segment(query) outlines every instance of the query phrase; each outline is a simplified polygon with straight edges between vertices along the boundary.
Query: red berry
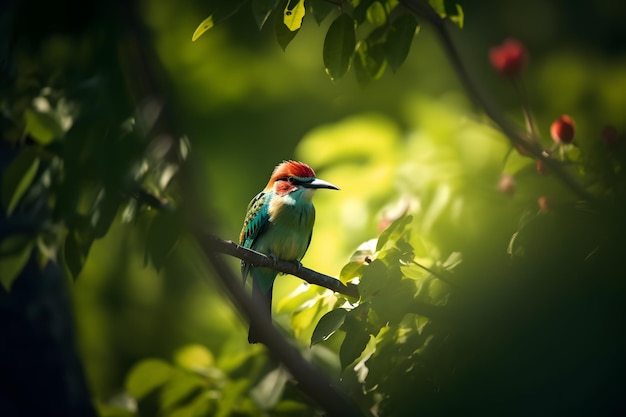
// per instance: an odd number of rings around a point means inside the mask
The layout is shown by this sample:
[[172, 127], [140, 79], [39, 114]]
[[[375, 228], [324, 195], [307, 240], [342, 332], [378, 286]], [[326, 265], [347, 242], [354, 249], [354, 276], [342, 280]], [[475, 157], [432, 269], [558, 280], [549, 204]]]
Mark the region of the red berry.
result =
[[602, 135], [602, 139], [606, 144], [607, 146], [612, 147], [616, 146], [618, 142], [619, 138], [619, 135], [617, 130], [614, 126], [608, 125], [603, 128], [601, 135]]
[[516, 189], [516, 184], [515, 180], [513, 176], [509, 174], [503, 174], [500, 179], [498, 185], [498, 190], [502, 193], [508, 195], [513, 195]]
[[549, 212], [551, 207], [551, 203], [547, 196], [542, 196], [538, 198], [538, 205], [540, 209], [540, 212], [545, 213]]
[[542, 175], [548, 175], [550, 171], [549, 172], [549, 168], [547, 165], [543, 160], [539, 159], [537, 159], [536, 162], [536, 168], [538, 173]]
[[556, 120], [551, 124], [550, 132], [553, 140], [558, 143], [567, 144], [571, 143], [573, 140], [575, 132], [575, 125], [574, 121], [570, 116], [566, 115], [562, 115]]
[[498, 74], [507, 77], [514, 77], [520, 75], [522, 71], [526, 66], [528, 61], [528, 54], [526, 49], [522, 43], [515, 39], [509, 38], [504, 41], [501, 45], [490, 48], [489, 53], [489, 59], [492, 66]]

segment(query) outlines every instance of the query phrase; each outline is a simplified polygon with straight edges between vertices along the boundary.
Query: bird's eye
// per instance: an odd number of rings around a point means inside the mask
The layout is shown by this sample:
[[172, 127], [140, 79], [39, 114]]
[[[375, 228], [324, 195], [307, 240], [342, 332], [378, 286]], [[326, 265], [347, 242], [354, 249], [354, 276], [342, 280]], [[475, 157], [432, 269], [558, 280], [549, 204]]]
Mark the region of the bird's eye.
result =
[[289, 176], [287, 180], [288, 180], [289, 183], [293, 184], [295, 182], [295, 178], [293, 176]]

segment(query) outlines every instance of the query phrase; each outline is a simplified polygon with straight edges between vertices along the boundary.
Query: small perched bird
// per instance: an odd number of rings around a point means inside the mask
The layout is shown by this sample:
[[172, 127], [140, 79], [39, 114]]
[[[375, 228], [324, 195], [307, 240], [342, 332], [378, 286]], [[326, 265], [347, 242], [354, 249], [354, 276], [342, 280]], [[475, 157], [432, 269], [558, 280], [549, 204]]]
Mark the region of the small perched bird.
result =
[[[315, 190], [321, 188], [338, 190], [339, 188], [328, 182], [316, 178], [314, 171], [307, 164], [289, 160], [281, 163], [276, 166], [265, 189], [256, 195], [249, 204], [240, 236], [240, 245], [278, 259], [298, 262], [302, 259], [310, 244], [315, 217], [315, 210], [311, 200]], [[244, 284], [248, 275], [252, 275], [252, 296], [263, 304], [269, 316], [271, 316], [272, 290], [278, 272], [272, 269], [252, 266], [242, 261], [242, 272]], [[248, 338], [249, 343], [256, 343], [260, 341], [261, 336], [258, 330], [250, 326]]]

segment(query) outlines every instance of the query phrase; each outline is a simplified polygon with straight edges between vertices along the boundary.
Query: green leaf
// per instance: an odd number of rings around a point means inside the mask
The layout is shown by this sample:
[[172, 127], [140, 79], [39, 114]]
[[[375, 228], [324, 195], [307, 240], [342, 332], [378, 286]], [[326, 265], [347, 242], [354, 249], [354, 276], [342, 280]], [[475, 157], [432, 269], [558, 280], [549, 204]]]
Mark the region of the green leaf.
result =
[[55, 116], [51, 113], [37, 111], [31, 108], [27, 108], [24, 114], [26, 126], [25, 127], [26, 132], [38, 143], [42, 145], [46, 145], [50, 143], [55, 139], [62, 137], [64, 133], [64, 131], [61, 125]]
[[326, 0], [308, 0], [305, 4], [309, 5], [310, 11], [319, 26], [325, 19], [333, 10], [337, 9], [337, 5], [333, 4], [333, 3]]
[[376, 296], [372, 298], [371, 305], [372, 308], [383, 322], [387, 322], [393, 325], [397, 324], [408, 312], [412, 311], [412, 306], [414, 302], [414, 295], [417, 290], [416, 281], [408, 279], [402, 278], [400, 272], [399, 268], [391, 268], [388, 280], [385, 286]]
[[462, 7], [458, 4], [456, 4], [456, 8], [457, 14], [455, 15], [450, 16], [450, 20], [456, 24], [460, 29], [462, 29], [464, 25], [464, 13]]
[[92, 239], [82, 239], [79, 235], [78, 231], [74, 230], [69, 232], [65, 240], [64, 251], [64, 258], [70, 272], [75, 279], [78, 277], [85, 263], [92, 241]]
[[249, 381], [247, 378], [233, 381], [227, 381], [222, 388], [221, 393], [222, 395], [218, 404], [218, 410], [214, 417], [225, 417], [233, 415], [233, 410], [238, 401], [248, 388]]
[[285, 25], [284, 20], [284, 14], [276, 14], [274, 29], [277, 41], [283, 50], [284, 51], [288, 45], [295, 37], [299, 30], [292, 31]]
[[273, 408], [281, 399], [286, 383], [289, 378], [289, 374], [280, 366], [265, 375], [265, 376], [255, 387], [250, 390], [250, 395], [259, 406], [260, 408], [265, 410]]
[[278, 4], [280, 0], [253, 0], [252, 5], [253, 13], [259, 29], [262, 29], [265, 24], [272, 13]]
[[356, 309], [349, 314], [347, 316], [342, 328], [346, 333], [346, 335], [340, 349], [339, 355], [342, 369], [346, 368], [356, 360], [362, 353], [370, 339], [369, 332], [366, 331], [364, 323], [354, 317], [356, 313]]
[[[283, 22], [286, 27], [291, 31], [296, 31], [300, 29], [305, 13], [306, 9], [304, 0], [290, 0], [284, 10], [283, 15]], [[294, 6], [294, 1], [296, 2]]]
[[359, 0], [354, 7], [352, 14], [354, 20], [357, 25], [361, 25], [366, 19], [367, 15], [367, 11], [371, 4], [377, 0]]
[[417, 28], [417, 22], [413, 16], [406, 14], [394, 20], [391, 25], [388, 32], [385, 50], [386, 52], [387, 59], [394, 73], [403, 64], [407, 57]]
[[212, 13], [198, 25], [192, 36], [192, 41], [196, 40], [207, 31], [236, 13], [247, 0], [231, 0], [229, 1], [219, 3], [220, 6], [215, 9], [213, 13]]
[[360, 262], [350, 262], [344, 266], [341, 271], [339, 277], [340, 281], [345, 284], [356, 277], [360, 277], [362, 273], [363, 268], [367, 267], [367, 264]]
[[162, 385], [160, 396], [160, 404], [163, 409], [168, 410], [178, 406], [189, 401], [193, 398], [198, 396], [202, 390], [206, 385], [198, 375], [193, 374], [174, 369], [169, 374], [164, 384], [157, 385], [157, 387]]
[[381, 43], [365, 41], [360, 43], [355, 54], [354, 64], [355, 74], [360, 85], [366, 85], [369, 81], [379, 79], [384, 73], [386, 66], [386, 62], [385, 51]]
[[187, 370], [193, 371], [204, 370], [214, 365], [214, 358], [212, 353], [205, 346], [197, 344], [191, 344], [193, 345], [188, 345], [181, 348], [176, 351], [174, 356], [176, 364]]
[[428, 0], [428, 2], [435, 11], [436, 12], [442, 17], [446, 17], [445, 5], [444, 0]]
[[387, 15], [384, 7], [379, 1], [375, 1], [367, 7], [366, 14], [367, 21], [371, 23], [374, 27], [378, 27], [384, 25], [387, 20]]
[[403, 233], [405, 228], [412, 221], [413, 217], [410, 215], [403, 215], [394, 221], [388, 228], [383, 231], [379, 237], [377, 242], [376, 251], [380, 251], [385, 245], [389, 240], [393, 241], [397, 240], [399, 236]]
[[326, 35], [323, 48], [323, 59], [325, 67], [327, 73], [333, 81], [339, 79], [348, 71], [352, 57], [354, 54], [356, 42], [355, 37], [354, 21], [348, 14], [343, 13], [333, 21]]
[[338, 309], [330, 311], [323, 316], [322, 316], [313, 332], [310, 345], [311, 346], [326, 340], [333, 334], [343, 325], [346, 316], [348, 312], [344, 309], [340, 308]]
[[363, 273], [359, 285], [359, 292], [361, 296], [361, 300], [366, 300], [372, 297], [387, 284], [387, 272], [388, 268], [386, 264], [377, 258], [369, 265], [363, 269]]
[[2, 202], [6, 209], [7, 215], [10, 216], [23, 196], [31, 185], [35, 178], [40, 162], [39, 154], [35, 148], [27, 148], [19, 154], [5, 170], [2, 180]]
[[199, 37], [214, 26], [215, 24], [213, 17], [213, 15], [210, 15], [201, 22], [198, 26], [194, 32], [192, 36], [192, 42], [196, 41]]
[[152, 391], [162, 386], [172, 378], [172, 369], [171, 365], [164, 361], [159, 359], [145, 359], [134, 366], [129, 373], [125, 382], [125, 388], [135, 399], [139, 400], [143, 398]]
[[24, 268], [30, 257], [34, 243], [28, 236], [22, 235], [14, 235], [2, 239], [0, 242], [0, 284], [9, 292], [15, 280]]

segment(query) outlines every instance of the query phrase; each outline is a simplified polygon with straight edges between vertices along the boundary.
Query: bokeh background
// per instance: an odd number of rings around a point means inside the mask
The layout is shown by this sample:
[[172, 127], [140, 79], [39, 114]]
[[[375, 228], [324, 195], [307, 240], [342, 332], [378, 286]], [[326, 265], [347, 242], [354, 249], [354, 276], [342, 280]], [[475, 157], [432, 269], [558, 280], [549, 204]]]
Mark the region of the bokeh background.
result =
[[[422, 25], [402, 68], [362, 87], [351, 72], [335, 83], [324, 72], [321, 47], [331, 19], [318, 25], [307, 15], [301, 30], [284, 52], [275, 40], [271, 26], [259, 31], [249, 5], [193, 42], [191, 37], [198, 24], [211, 13], [208, 2], [180, 0], [173, 2], [139, 1], [140, 13], [168, 78], [178, 120], [190, 141], [192, 171], [198, 185], [194, 190], [200, 209], [213, 214], [215, 233], [225, 239], [237, 240], [248, 201], [264, 187], [275, 164], [286, 159], [299, 159], [313, 166], [319, 177], [338, 185], [341, 192], [319, 191], [316, 196], [317, 220], [310, 248], [302, 264], [335, 277], [361, 243], [377, 237], [388, 219], [407, 209], [416, 214], [419, 232], [433, 245], [440, 259], [455, 251], [473, 254], [486, 262], [505, 262], [507, 245], [524, 211], [536, 211], [537, 198], [547, 192], [566, 200], [572, 197], [554, 178], [535, 176], [534, 163], [514, 153], [507, 160], [508, 142], [467, 97], [430, 27]], [[160, 270], [144, 262], [144, 244], [148, 231], [140, 219], [130, 227], [120, 214], [107, 235], [93, 244], [83, 271], [71, 287], [79, 349], [94, 398], [104, 403], [122, 392], [127, 372], [142, 358], [162, 358], [170, 362], [180, 348], [192, 344], [206, 347], [219, 365], [235, 356], [263, 350], [246, 342], [247, 327], [217, 283], [203, 278], [211, 273], [193, 244], [181, 238]], [[486, 91], [516, 121], [523, 124], [519, 101], [511, 85], [494, 73], [488, 63], [488, 49], [511, 36], [525, 43], [531, 57], [523, 80], [545, 144], [550, 143], [549, 124], [561, 114], [567, 113], [576, 119], [578, 143], [582, 149], [597, 149], [602, 127], [609, 123], [624, 131], [626, 102], [626, 31], [623, 24], [626, 3], [618, 1], [462, 1], [466, 25], [457, 35], [458, 47]], [[301, 285], [298, 279], [286, 276], [279, 279], [274, 300], [286, 298]], [[517, 175], [517, 190], [513, 196], [498, 192], [497, 184], [503, 172]], [[292, 309], [275, 301], [276, 321], [289, 332]], [[314, 323], [296, 335], [302, 346], [307, 346]], [[229, 260], [236, 271], [239, 263]]]

